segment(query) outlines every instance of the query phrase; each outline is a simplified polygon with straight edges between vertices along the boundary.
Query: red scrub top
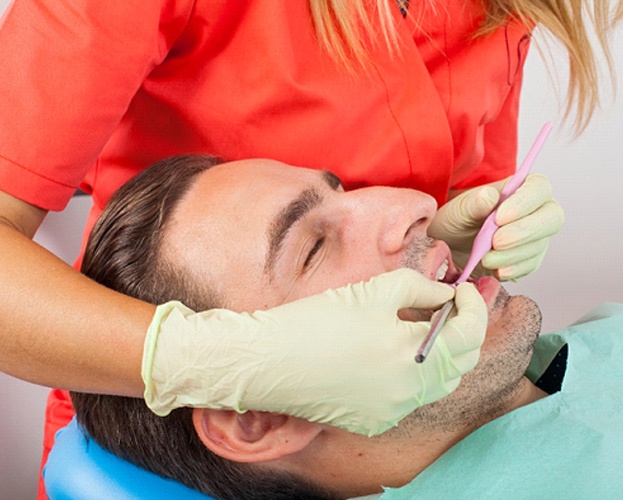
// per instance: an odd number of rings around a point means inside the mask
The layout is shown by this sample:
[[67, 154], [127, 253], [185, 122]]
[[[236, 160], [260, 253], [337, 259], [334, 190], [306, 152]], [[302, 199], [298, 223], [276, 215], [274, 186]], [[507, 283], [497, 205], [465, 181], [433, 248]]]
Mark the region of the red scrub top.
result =
[[[482, 19], [479, 1], [412, 2], [406, 19], [394, 8], [402, 54], [392, 57], [381, 44], [371, 51], [368, 72], [347, 73], [323, 53], [315, 38], [306, 2], [283, 0], [149, 0], [126, 0], [112, 4], [98, 0], [17, 0], [3, 15], [0, 39], [0, 189], [46, 210], [62, 210], [78, 186], [92, 195], [94, 204], [86, 228], [86, 235], [113, 192], [130, 177], [162, 157], [189, 152], [206, 152], [230, 160], [265, 156], [294, 165], [332, 170], [350, 188], [368, 185], [408, 186], [430, 193], [442, 204], [450, 188], [465, 188], [505, 178], [515, 170], [518, 103], [529, 32], [513, 22], [488, 36], [473, 40], [473, 34]], [[66, 421], [72, 410], [53, 395], [47, 421], [57, 421], [46, 429], [46, 446], [50, 446], [54, 430]]]

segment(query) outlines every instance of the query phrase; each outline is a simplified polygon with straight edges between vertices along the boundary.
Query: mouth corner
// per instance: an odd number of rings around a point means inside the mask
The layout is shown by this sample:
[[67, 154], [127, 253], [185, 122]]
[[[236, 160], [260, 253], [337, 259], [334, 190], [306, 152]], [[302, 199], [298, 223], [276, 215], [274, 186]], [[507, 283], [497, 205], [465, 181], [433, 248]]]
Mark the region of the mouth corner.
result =
[[501, 289], [501, 285], [499, 281], [495, 278], [491, 276], [484, 276], [475, 280], [474, 283], [478, 291], [483, 298], [488, 308], [492, 307], [496, 300], [499, 293]]

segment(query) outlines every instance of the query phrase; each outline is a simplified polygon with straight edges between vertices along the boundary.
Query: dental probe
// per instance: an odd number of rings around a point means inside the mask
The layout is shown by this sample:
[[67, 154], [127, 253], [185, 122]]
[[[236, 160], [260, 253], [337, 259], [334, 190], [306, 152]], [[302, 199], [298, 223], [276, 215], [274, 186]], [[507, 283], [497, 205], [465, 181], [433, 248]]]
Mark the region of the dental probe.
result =
[[[521, 165], [503, 188], [498, 202], [493, 210], [485, 220], [475, 239], [471, 252], [465, 267], [459, 277], [452, 286], [456, 287], [459, 284], [467, 280], [479, 262], [492, 247], [493, 235], [499, 227], [495, 222], [495, 217], [500, 206], [508, 197], [515, 193], [525, 180], [536, 158], [553, 127], [552, 122], [546, 122]], [[441, 308], [432, 323], [431, 328], [421, 345], [415, 357], [416, 363], [422, 363], [426, 358], [454, 306], [454, 299], [450, 299]]]

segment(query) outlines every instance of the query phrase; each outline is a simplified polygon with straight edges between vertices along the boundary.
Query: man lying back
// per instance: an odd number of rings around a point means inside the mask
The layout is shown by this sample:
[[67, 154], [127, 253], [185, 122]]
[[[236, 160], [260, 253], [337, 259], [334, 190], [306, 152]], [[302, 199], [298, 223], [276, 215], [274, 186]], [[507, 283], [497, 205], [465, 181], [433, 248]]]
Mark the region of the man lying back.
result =
[[[509, 491], [513, 479], [523, 489], [527, 481], [556, 485], [558, 461], [539, 468], [538, 458], [559, 449], [554, 430], [541, 439], [565, 404], [560, 392], [550, 398], [542, 387], [552, 370], [535, 385], [525, 376], [540, 329], [540, 311], [534, 302], [526, 297], [509, 295], [493, 277], [478, 278], [471, 293], [479, 293], [489, 309], [487, 333], [476, 368], [464, 376], [458, 389], [444, 399], [417, 409], [394, 429], [372, 438], [286, 415], [266, 412], [182, 408], [161, 419], [152, 413], [142, 400], [100, 395], [72, 394], [79, 423], [102, 447], [149, 470], [221, 499], [306, 499], [347, 498], [383, 492], [383, 487], [404, 488], [387, 492], [383, 497], [448, 496], [476, 497], [494, 492], [497, 482], [506, 484], [499, 492]], [[226, 308], [241, 312], [264, 309], [400, 268], [412, 268], [432, 280], [445, 277], [450, 282], [457, 274], [447, 244], [427, 237], [427, 229], [437, 209], [433, 198], [414, 190], [374, 187], [344, 192], [333, 175], [265, 160], [250, 160], [219, 164], [209, 157], [191, 156], [166, 160], [137, 177], [111, 202], [91, 237], [82, 268], [87, 275], [109, 287], [154, 303], [178, 299], [193, 309]], [[568, 340], [563, 337], [539, 357], [538, 377]], [[566, 347], [559, 353], [560, 370], [544, 388], [558, 392], [566, 361]], [[619, 437], [600, 460], [622, 460], [623, 439]], [[515, 435], [501, 435], [506, 418], [529, 422], [529, 430], [517, 426]], [[609, 477], [602, 485], [620, 491], [621, 479]], [[592, 457], [590, 447], [579, 444], [582, 458]], [[521, 457], [522, 468], [513, 469], [510, 457]], [[574, 456], [575, 441], [564, 446], [566, 455]], [[136, 216], [130, 219], [122, 215], [129, 203]], [[148, 176], [167, 179], [155, 188]], [[515, 446], [534, 435], [542, 441]], [[428, 319], [431, 313], [413, 313], [413, 319]], [[474, 462], [473, 457], [482, 452], [484, 442], [489, 451]], [[175, 170], [168, 179], [161, 173]]]

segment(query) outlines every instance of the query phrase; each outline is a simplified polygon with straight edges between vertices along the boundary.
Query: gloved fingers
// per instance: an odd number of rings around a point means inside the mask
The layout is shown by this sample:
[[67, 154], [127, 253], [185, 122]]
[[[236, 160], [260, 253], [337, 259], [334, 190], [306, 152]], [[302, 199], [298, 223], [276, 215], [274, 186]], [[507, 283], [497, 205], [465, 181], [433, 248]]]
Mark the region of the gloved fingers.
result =
[[426, 360], [416, 366], [421, 367], [421, 375], [424, 379], [432, 376], [437, 380], [437, 384], [433, 384], [427, 385], [421, 393], [420, 397], [422, 404], [430, 403], [438, 400], [454, 391], [458, 386], [463, 375], [473, 369], [476, 365], [478, 361], [480, 353], [480, 347], [458, 354], [452, 354], [443, 338], [439, 337], [433, 346]]
[[407, 308], [424, 309], [434, 309], [454, 296], [454, 289], [446, 284], [430, 280], [414, 269], [402, 268], [374, 277], [366, 282], [362, 283], [360, 289], [355, 293], [359, 293], [361, 303], [365, 302], [374, 305], [384, 305], [393, 315], [399, 309]]
[[503, 250], [519, 246], [552, 236], [558, 232], [562, 227], [564, 223], [564, 213], [559, 203], [552, 199], [542, 205], [534, 212], [520, 219], [502, 226], [494, 233], [493, 240], [493, 249], [498, 250]]
[[438, 338], [424, 362], [415, 364], [416, 368], [419, 372], [419, 377], [423, 380], [433, 382], [423, 384], [418, 395], [419, 405], [429, 404], [438, 400], [446, 396], [455, 390], [458, 386], [464, 372], [456, 365], [447, 348], [443, 339]]
[[545, 238], [540, 240], [506, 250], [491, 250], [485, 255], [481, 262], [483, 267], [490, 270], [498, 270], [507, 267], [517, 265], [535, 258], [535, 257], [542, 256], [546, 253], [548, 247], [549, 239]]
[[455, 304], [458, 313], [447, 320], [439, 335], [445, 343], [452, 358], [458, 355], [479, 349], [483, 342], [485, 337], [488, 317], [486, 305], [482, 297], [474, 285], [470, 283], [462, 283], [456, 288]]
[[496, 216], [496, 224], [502, 226], [527, 216], [552, 199], [552, 188], [551, 184], [547, 178], [540, 174], [531, 174], [526, 179], [520, 188], [499, 206]]
[[[467, 220], [472, 221], [478, 221], [482, 222], [494, 208], [498, 202], [500, 193], [492, 186], [485, 185], [485, 186], [474, 188], [462, 194], [457, 200], [459, 207], [458, 212], [460, 216], [459, 222], [463, 223]], [[460, 228], [464, 227], [463, 224], [459, 224]]]
[[428, 230], [428, 234], [434, 238], [441, 239], [447, 242], [454, 236], [465, 237], [467, 232], [471, 230], [476, 233], [484, 220], [494, 208], [498, 201], [500, 193], [495, 187], [487, 185], [471, 189], [451, 200], [439, 209]]
[[401, 268], [396, 270], [384, 273], [373, 277], [368, 280], [325, 291], [319, 294], [280, 306], [283, 310], [294, 307], [297, 302], [304, 301], [310, 304], [328, 301], [342, 307], [354, 307], [381, 310], [395, 314], [398, 309], [413, 307], [425, 309], [433, 308], [451, 298], [454, 292], [449, 285], [430, 280], [415, 270], [406, 268]]
[[[487, 309], [484, 301], [475, 286], [470, 283], [462, 283], [457, 288], [455, 299], [457, 314], [449, 319], [444, 326], [427, 359], [423, 363], [435, 363], [445, 382], [444, 388], [448, 393], [455, 389], [462, 375], [474, 368], [479, 358], [480, 348], [485, 338], [487, 322]], [[426, 394], [426, 399], [437, 396], [430, 392]], [[453, 388], [447, 387], [450, 383], [455, 384]]]
[[497, 278], [501, 281], [516, 281], [525, 276], [539, 269], [546, 253], [544, 252], [530, 259], [525, 260], [514, 265], [509, 266], [496, 269], [495, 273]]
[[475, 368], [480, 358], [481, 349], [480, 348], [455, 356], [453, 359], [456, 366], [461, 372], [463, 374], [468, 372]]
[[[458, 354], [453, 355], [446, 358], [450, 361], [451, 365], [446, 367], [446, 369], [448, 380], [457, 379], [474, 368], [479, 360], [480, 354], [480, 347]], [[443, 342], [443, 341], [438, 344], [441, 349], [447, 349], [447, 347]]]

